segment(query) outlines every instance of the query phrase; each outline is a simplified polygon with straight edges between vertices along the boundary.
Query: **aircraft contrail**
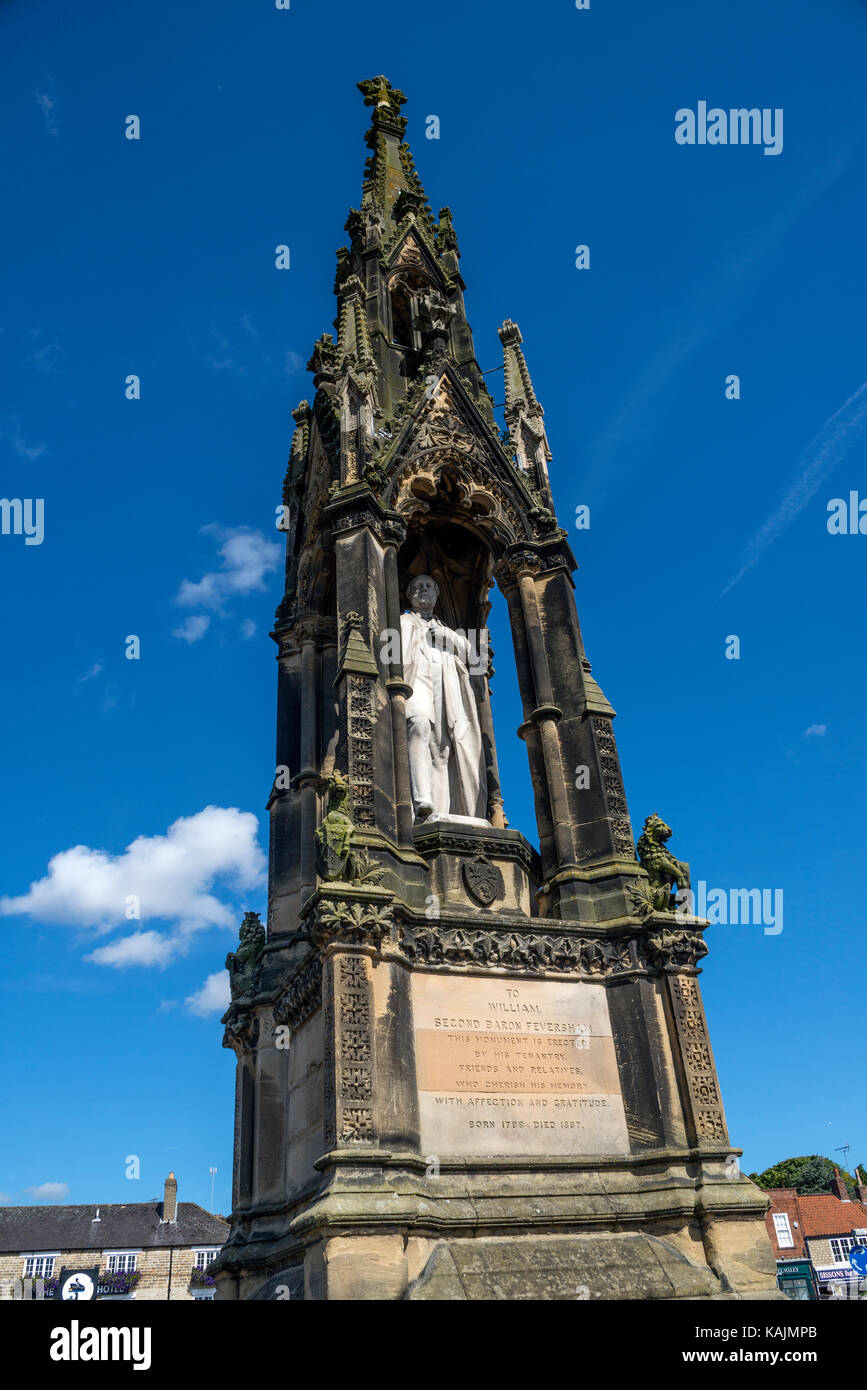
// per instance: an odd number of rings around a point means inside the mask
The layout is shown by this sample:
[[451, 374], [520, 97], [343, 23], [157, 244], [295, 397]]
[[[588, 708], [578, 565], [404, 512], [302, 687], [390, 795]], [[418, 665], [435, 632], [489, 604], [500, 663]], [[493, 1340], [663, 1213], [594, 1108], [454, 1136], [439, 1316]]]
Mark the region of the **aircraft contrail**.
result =
[[867, 381], [825, 422], [803, 452], [797, 476], [780, 503], [742, 552], [737, 572], [719, 596], [724, 597], [760, 559], [763, 553], [810, 501], [822, 484], [859, 436], [867, 416]]

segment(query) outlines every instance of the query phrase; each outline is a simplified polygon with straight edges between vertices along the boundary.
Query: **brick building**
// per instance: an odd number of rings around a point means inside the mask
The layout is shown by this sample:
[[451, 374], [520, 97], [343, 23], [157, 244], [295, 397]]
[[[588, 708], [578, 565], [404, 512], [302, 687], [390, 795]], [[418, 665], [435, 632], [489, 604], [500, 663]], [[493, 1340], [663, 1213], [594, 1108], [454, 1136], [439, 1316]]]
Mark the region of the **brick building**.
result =
[[21, 1288], [18, 1280], [44, 1280], [46, 1297], [52, 1295], [61, 1270], [99, 1269], [98, 1298], [175, 1301], [212, 1298], [214, 1291], [206, 1271], [228, 1236], [228, 1223], [193, 1203], [177, 1202], [177, 1181], [171, 1172], [165, 1184], [163, 1201], [95, 1206], [54, 1206], [0, 1207], [0, 1299], [12, 1299]]
[[776, 1256], [780, 1287], [793, 1298], [828, 1297], [860, 1297], [867, 1291], [867, 1281], [854, 1279], [848, 1256], [853, 1246], [867, 1243], [867, 1190], [859, 1183], [856, 1187], [856, 1199], [852, 1200], [836, 1166], [831, 1193], [800, 1196], [794, 1188], [768, 1189], [771, 1206], [765, 1218]]

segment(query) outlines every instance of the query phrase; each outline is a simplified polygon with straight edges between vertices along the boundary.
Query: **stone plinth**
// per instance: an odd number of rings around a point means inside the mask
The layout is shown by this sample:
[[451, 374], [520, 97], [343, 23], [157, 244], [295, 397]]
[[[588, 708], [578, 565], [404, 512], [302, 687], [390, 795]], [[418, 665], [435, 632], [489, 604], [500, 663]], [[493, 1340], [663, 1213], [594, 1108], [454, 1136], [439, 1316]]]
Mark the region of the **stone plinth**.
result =
[[539, 858], [521, 832], [510, 829], [497, 829], [484, 823], [450, 817], [429, 819], [416, 825], [413, 831], [414, 847], [430, 867], [427, 907], [433, 920], [437, 913], [450, 907], [464, 907], [487, 915], [496, 913], [531, 917], [535, 911]]

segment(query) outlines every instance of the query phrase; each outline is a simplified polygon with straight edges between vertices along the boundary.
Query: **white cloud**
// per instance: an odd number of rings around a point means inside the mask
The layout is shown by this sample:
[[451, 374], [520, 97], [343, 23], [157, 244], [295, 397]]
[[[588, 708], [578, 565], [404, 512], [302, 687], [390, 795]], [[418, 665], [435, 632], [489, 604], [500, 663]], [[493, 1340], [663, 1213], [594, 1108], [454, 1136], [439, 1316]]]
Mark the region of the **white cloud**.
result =
[[64, 1182], [55, 1182], [49, 1181], [39, 1185], [26, 1188], [26, 1192], [37, 1200], [41, 1200], [58, 1202], [67, 1197], [70, 1191], [69, 1185]]
[[241, 625], [240, 631], [243, 638], [248, 639], [252, 638], [256, 632], [256, 623], [250, 619], [246, 619]]
[[27, 363], [44, 372], [51, 372], [66, 354], [63, 348], [56, 340], [45, 343], [37, 350], [27, 357]]
[[827, 731], [827, 726], [824, 724], [813, 724], [804, 731], [802, 737], [806, 738], [813, 737], [824, 737]]
[[207, 573], [197, 583], [184, 579], [173, 601], [183, 607], [204, 607], [222, 615], [229, 599], [236, 595], [265, 590], [264, 576], [278, 568], [281, 557], [281, 548], [278, 542], [268, 540], [262, 532], [247, 527], [223, 528], [213, 523], [202, 527], [203, 533], [212, 535], [218, 540], [221, 570]]
[[102, 662], [98, 661], [84, 674], [76, 679], [75, 685], [77, 687], [96, 677], [102, 671], [103, 667]]
[[294, 352], [272, 348], [249, 314], [245, 314], [228, 325], [211, 326], [201, 346], [208, 364], [215, 372], [229, 374], [243, 381], [259, 383], [275, 379], [281, 371], [291, 377], [304, 370], [305, 359]]
[[215, 370], [220, 371], [229, 368], [235, 368], [236, 365], [232, 359], [216, 359], [212, 354], [207, 357], [208, 364]]
[[140, 931], [93, 951], [84, 958], [95, 964], [124, 969], [130, 966], [158, 966], [163, 969], [176, 955], [184, 952], [189, 942], [183, 937], [166, 937], [156, 931]]
[[22, 434], [18, 416], [7, 416], [4, 423], [7, 428], [0, 429], [0, 437], [9, 438], [16, 453], [21, 457], [33, 460], [43, 455], [46, 451], [45, 443], [33, 444], [29, 443]]
[[33, 95], [43, 114], [46, 131], [53, 136], [59, 136], [60, 130], [58, 118], [59, 104], [57, 99], [52, 93], [44, 92], [34, 92]]
[[173, 631], [174, 636], [189, 643], [194, 643], [202, 638], [210, 625], [210, 617], [206, 615], [189, 615], [180, 626]]
[[46, 448], [44, 444], [29, 445], [20, 433], [16, 432], [13, 436], [13, 445], [19, 456], [32, 460], [42, 456], [45, 452]]
[[34, 920], [84, 927], [102, 934], [126, 923], [129, 897], [137, 898], [142, 919], [162, 919], [172, 924], [170, 935], [142, 929], [91, 953], [93, 963], [123, 968], [131, 964], [164, 966], [173, 956], [185, 953], [191, 933], [211, 927], [234, 928], [239, 912], [211, 891], [218, 880], [243, 893], [261, 886], [265, 876], [265, 857], [258, 842], [257, 816], [234, 808], [208, 807], [196, 814], [176, 820], [164, 835], [139, 836], [119, 855], [79, 845], [59, 853], [50, 860], [46, 875], [32, 884], [26, 895], [0, 898], [0, 915], [27, 915]]
[[199, 990], [185, 999], [185, 1005], [189, 1012], [201, 1017], [208, 1017], [223, 1013], [228, 1006], [231, 999], [228, 974], [226, 970], [222, 970], [208, 976]]

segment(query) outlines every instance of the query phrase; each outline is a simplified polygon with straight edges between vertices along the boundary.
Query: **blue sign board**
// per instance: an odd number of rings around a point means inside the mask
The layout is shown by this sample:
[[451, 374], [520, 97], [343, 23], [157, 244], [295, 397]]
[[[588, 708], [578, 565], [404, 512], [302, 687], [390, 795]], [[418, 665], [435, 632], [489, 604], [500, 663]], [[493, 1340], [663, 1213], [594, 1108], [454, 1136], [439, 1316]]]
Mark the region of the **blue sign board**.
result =
[[867, 1245], [859, 1245], [852, 1248], [849, 1253], [849, 1261], [852, 1269], [862, 1277], [867, 1277]]

